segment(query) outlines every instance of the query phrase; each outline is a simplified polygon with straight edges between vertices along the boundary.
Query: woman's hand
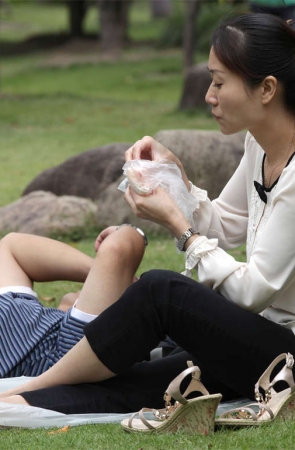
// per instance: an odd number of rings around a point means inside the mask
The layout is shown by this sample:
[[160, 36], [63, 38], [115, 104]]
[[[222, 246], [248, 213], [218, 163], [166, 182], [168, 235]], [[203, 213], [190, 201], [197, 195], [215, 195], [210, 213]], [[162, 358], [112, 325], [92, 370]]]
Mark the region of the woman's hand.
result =
[[125, 161], [127, 162], [132, 160], [141, 159], [154, 161], [158, 161], [164, 159], [170, 161], [174, 163], [180, 168], [182, 175], [183, 180], [189, 191], [190, 187], [189, 182], [181, 162], [172, 152], [151, 137], [147, 136], [138, 141], [131, 147], [125, 152]]
[[128, 188], [125, 194], [125, 199], [137, 217], [154, 222], [166, 228], [177, 238], [181, 236], [184, 230], [188, 229], [191, 226], [177, 205], [165, 189], [160, 186], [150, 194], [143, 196], [138, 194], [128, 186]]
[[94, 247], [96, 252], [97, 252], [99, 247], [105, 239], [117, 229], [117, 226], [109, 226], [100, 233], [97, 237], [95, 241]]

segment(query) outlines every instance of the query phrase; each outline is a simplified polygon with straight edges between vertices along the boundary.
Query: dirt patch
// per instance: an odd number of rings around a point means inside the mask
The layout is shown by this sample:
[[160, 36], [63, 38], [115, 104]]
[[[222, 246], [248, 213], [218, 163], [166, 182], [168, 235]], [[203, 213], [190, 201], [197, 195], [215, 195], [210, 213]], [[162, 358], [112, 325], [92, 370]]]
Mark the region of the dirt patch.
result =
[[0, 42], [0, 53], [2, 57], [6, 57], [20, 55], [42, 52], [42, 60], [39, 64], [44, 67], [66, 67], [78, 64], [93, 63], [118, 61], [118, 59], [125, 61], [139, 61], [157, 56], [164, 57], [170, 57], [179, 53], [179, 49], [163, 49], [155, 48], [154, 42], [130, 42], [125, 45], [123, 51], [116, 51], [108, 52], [102, 51], [100, 43], [99, 37], [95, 35], [86, 35], [80, 38], [73, 38], [69, 35], [65, 33], [59, 34], [46, 34], [33, 36], [21, 42]]
[[16, 42], [10, 42], [0, 41], [0, 51], [1, 55], [6, 57], [19, 55], [20, 54], [29, 54], [35, 52], [46, 50], [52, 50], [60, 48], [69, 53], [82, 53], [86, 51], [91, 52], [99, 45], [99, 39], [97, 35], [93, 34], [85, 35], [78, 39], [75, 39], [67, 33], [59, 33], [55, 34], [43, 34], [32, 36], [22, 41]]

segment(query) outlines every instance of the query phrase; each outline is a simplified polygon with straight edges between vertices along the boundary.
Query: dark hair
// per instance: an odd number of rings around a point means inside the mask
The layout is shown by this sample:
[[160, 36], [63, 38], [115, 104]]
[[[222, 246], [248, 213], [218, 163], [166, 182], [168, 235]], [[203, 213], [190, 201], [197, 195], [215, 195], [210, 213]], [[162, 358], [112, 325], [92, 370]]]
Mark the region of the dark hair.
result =
[[289, 24], [278, 17], [270, 14], [260, 13], [249, 13], [226, 20], [217, 28], [213, 35], [212, 44], [215, 53], [220, 62], [230, 70], [241, 76], [247, 85], [252, 88], [259, 84], [266, 76], [272, 75], [280, 82], [283, 89], [285, 105], [288, 110], [295, 115], [295, 32]]

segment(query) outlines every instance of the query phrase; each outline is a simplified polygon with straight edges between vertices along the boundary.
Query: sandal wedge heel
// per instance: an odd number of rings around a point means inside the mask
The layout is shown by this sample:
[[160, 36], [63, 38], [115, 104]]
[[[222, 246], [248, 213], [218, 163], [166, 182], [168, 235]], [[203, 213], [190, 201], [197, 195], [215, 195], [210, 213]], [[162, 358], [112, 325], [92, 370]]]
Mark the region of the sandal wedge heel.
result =
[[[128, 432], [144, 433], [148, 434], [157, 433], [173, 433], [180, 431], [186, 434], [196, 434], [207, 435], [214, 432], [216, 410], [222, 397], [221, 393], [210, 395], [204, 386], [200, 381], [200, 369], [196, 366], [192, 366], [185, 370], [172, 381], [164, 394], [165, 408], [160, 410], [156, 410], [148, 408], [144, 408], [139, 412], [134, 414], [128, 419], [123, 420], [121, 424], [124, 430]], [[188, 374], [192, 374], [192, 380], [183, 395], [180, 392], [180, 384]], [[190, 399], [185, 398], [193, 392], [200, 392], [204, 395]], [[174, 404], [170, 403], [172, 398], [175, 400]], [[153, 420], [146, 416], [153, 415]]]
[[[233, 409], [222, 414], [215, 422], [216, 426], [242, 427], [249, 426], [258, 426], [278, 420], [295, 419], [295, 384], [292, 371], [294, 364], [294, 358], [290, 353], [286, 354], [285, 353], [278, 356], [270, 365], [262, 375], [255, 386], [255, 398], [258, 403], [251, 403], [240, 408]], [[286, 360], [286, 364], [276, 376], [270, 381], [271, 374], [276, 365], [284, 359]], [[284, 381], [290, 386], [286, 389], [278, 392], [274, 389], [275, 384], [280, 381]], [[260, 388], [264, 389], [264, 395], [261, 395]]]

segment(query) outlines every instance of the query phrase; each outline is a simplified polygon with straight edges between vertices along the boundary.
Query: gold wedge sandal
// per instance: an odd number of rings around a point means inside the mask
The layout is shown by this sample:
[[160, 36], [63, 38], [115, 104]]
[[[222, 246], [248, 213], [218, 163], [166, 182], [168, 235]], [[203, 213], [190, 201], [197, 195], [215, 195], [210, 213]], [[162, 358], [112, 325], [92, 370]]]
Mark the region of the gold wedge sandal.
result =
[[[197, 434], [208, 435], [214, 431], [214, 425], [216, 410], [223, 395], [219, 394], [211, 395], [200, 381], [200, 370], [197, 366], [193, 366], [191, 362], [188, 362], [189, 368], [185, 370], [172, 381], [164, 394], [165, 408], [160, 410], [145, 408], [134, 414], [128, 419], [123, 420], [121, 424], [124, 430], [130, 432], [155, 433], [174, 433], [179, 430], [187, 434]], [[192, 374], [192, 379], [183, 396], [180, 392], [180, 384], [188, 374]], [[191, 399], [185, 399], [191, 392], [200, 392], [204, 395]], [[145, 414], [153, 416], [152, 420], [145, 417]], [[172, 398], [176, 401], [173, 405], [171, 402]]]
[[[278, 356], [270, 365], [259, 379], [255, 386], [255, 398], [257, 402], [249, 404], [240, 408], [233, 409], [222, 414], [215, 422], [216, 426], [228, 426], [232, 427], [253, 426], [257, 426], [274, 421], [276, 419], [295, 419], [295, 386], [292, 369], [294, 364], [294, 358], [290, 353], [286, 354], [285, 353]], [[286, 360], [286, 364], [270, 383], [271, 374], [276, 365], [284, 359]], [[284, 390], [279, 392], [275, 391], [274, 386], [278, 381], [283, 381], [287, 383], [289, 387]], [[261, 387], [264, 391], [264, 397], [260, 391]]]

